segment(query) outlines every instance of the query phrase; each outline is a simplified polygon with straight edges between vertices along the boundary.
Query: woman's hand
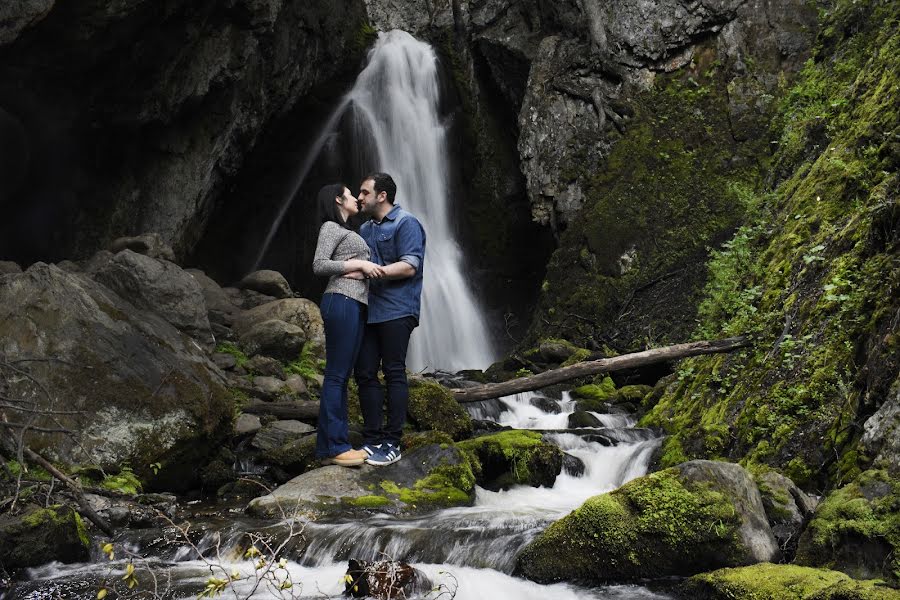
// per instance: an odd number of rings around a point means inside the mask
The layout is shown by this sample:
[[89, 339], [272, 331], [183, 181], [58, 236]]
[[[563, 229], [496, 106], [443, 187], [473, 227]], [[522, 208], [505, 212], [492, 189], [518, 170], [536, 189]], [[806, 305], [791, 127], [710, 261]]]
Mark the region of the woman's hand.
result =
[[346, 272], [345, 277], [351, 273], [361, 273], [365, 279], [379, 279], [385, 275], [384, 267], [367, 260], [352, 259], [345, 261]]
[[352, 271], [344, 274], [342, 277], [345, 278], [357, 280], [362, 280], [366, 279], [364, 274], [360, 271]]

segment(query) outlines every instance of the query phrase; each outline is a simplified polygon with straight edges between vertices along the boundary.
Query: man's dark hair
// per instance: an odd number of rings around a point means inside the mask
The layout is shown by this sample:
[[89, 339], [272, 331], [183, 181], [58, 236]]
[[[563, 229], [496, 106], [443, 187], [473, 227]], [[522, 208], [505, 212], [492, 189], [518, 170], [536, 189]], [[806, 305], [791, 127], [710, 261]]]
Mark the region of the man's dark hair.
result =
[[344, 220], [341, 215], [335, 199], [343, 195], [344, 190], [347, 186], [342, 183], [336, 183], [323, 186], [318, 193], [317, 200], [320, 226], [326, 222], [334, 222], [343, 227], [348, 229], [351, 227]]
[[376, 196], [383, 191], [386, 192], [386, 201], [392, 205], [394, 204], [397, 188], [396, 184], [391, 176], [385, 173], [377, 172], [366, 176], [363, 181], [373, 180], [373, 186]]

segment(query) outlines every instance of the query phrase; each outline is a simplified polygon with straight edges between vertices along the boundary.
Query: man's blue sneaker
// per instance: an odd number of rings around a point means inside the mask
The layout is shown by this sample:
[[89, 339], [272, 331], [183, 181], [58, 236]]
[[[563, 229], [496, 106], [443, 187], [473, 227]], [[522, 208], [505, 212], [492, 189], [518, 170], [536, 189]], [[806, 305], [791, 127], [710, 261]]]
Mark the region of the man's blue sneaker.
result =
[[382, 448], [382, 444], [365, 444], [359, 449], [366, 452], [366, 454], [370, 457], [377, 452]]
[[367, 464], [375, 466], [385, 466], [393, 463], [401, 459], [401, 453], [399, 447], [388, 443], [384, 443], [365, 461]]

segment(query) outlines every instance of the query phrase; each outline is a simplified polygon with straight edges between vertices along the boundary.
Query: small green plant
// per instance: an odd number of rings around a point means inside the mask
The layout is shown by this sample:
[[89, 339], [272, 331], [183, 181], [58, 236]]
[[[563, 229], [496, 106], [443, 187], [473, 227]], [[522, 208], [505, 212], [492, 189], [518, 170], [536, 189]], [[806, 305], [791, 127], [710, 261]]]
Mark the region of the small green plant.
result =
[[228, 342], [221, 342], [216, 348], [214, 352], [228, 354], [235, 357], [237, 367], [245, 368], [249, 360], [246, 354], [238, 348], [235, 344]]
[[528, 377], [534, 375], [533, 371], [529, 369], [525, 368], [521, 368], [516, 371], [515, 376], [517, 378]]

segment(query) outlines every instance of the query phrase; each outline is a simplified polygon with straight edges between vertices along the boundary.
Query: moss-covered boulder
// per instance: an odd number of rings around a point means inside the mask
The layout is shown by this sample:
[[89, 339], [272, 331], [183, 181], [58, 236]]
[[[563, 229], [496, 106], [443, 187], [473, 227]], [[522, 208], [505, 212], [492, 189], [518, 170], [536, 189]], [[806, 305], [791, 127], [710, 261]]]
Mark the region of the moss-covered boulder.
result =
[[829, 494], [820, 505], [800, 540], [796, 560], [799, 564], [831, 568], [860, 579], [881, 578], [895, 585], [900, 581], [900, 480], [890, 477], [885, 471], [866, 471], [850, 484]]
[[571, 390], [570, 394], [573, 399], [577, 400], [577, 410], [591, 411], [596, 412], [606, 412], [606, 408], [611, 402], [616, 393], [616, 387], [611, 377], [606, 376], [593, 383], [584, 385]]
[[767, 470], [754, 474], [768, 521], [779, 545], [787, 560], [792, 559], [795, 554], [800, 535], [816, 508], [817, 500], [804, 492], [789, 479], [774, 471]]
[[887, 600], [900, 598], [900, 591], [888, 587], [878, 580], [856, 581], [842, 572], [791, 565], [762, 563], [755, 565], [737, 568], [726, 568], [693, 576], [680, 586], [679, 592], [683, 597], [695, 600], [730, 600], [737, 599], [760, 600]]
[[472, 504], [475, 480], [468, 458], [454, 446], [445, 444], [427, 444], [404, 454], [400, 461], [384, 467], [363, 466], [356, 468], [329, 466], [315, 469], [296, 477], [267, 495], [256, 498], [250, 502], [246, 510], [253, 515], [269, 517], [295, 513], [322, 516], [345, 516], [374, 510], [396, 514], [413, 514], [438, 508]]
[[720, 567], [745, 565], [777, 558], [778, 549], [766, 522], [759, 494], [750, 475], [738, 464], [693, 461], [631, 481], [613, 492], [593, 497], [568, 516], [552, 524], [521, 552], [517, 559], [517, 573], [538, 581], [581, 580], [594, 581], [623, 580], [676, 575], [689, 575]]
[[42, 509], [35, 509], [21, 516], [5, 516], [0, 521], [0, 564], [7, 569], [34, 567], [53, 561], [69, 563], [89, 560], [90, 539], [81, 518], [71, 507], [57, 505]]
[[563, 453], [557, 446], [544, 442], [540, 433], [530, 431], [508, 430], [459, 442], [458, 447], [469, 456], [474, 474], [479, 485], [487, 489], [494, 490], [505, 489], [513, 485], [523, 485], [551, 487], [562, 469]]
[[454, 439], [459, 440], [471, 434], [472, 430], [472, 422], [468, 413], [455, 399], [448, 389], [436, 382], [423, 378], [409, 378], [409, 397], [408, 414], [410, 423], [418, 429], [423, 431], [432, 430], [445, 432]]

